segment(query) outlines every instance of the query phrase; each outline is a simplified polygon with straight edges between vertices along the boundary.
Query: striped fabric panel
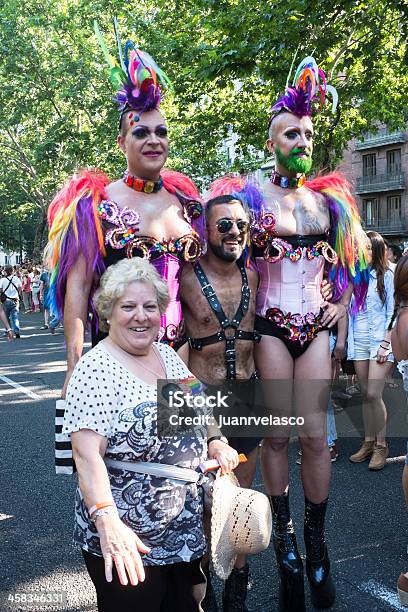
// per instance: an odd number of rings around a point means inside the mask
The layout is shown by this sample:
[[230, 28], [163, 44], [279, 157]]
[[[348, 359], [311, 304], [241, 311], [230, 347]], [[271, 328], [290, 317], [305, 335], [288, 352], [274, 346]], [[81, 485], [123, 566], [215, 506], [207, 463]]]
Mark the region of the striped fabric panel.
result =
[[55, 468], [56, 474], [65, 474], [72, 475], [76, 470], [72, 454], [72, 448], [69, 434], [63, 434], [62, 431], [63, 419], [65, 411], [66, 403], [65, 399], [58, 399], [56, 402], [55, 425]]

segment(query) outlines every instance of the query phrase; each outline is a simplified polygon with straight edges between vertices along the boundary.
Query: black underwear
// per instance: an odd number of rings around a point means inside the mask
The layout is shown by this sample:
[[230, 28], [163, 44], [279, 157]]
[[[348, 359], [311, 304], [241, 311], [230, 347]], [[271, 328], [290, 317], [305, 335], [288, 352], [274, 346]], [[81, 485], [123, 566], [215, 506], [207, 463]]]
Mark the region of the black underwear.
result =
[[[288, 330], [284, 327], [279, 326], [276, 322], [260, 316], [256, 314], [255, 324], [255, 328], [258, 333], [279, 338], [285, 345], [291, 356], [294, 360], [301, 356], [307, 349], [313, 340], [314, 338], [306, 340], [302, 343], [296, 340], [289, 339]], [[328, 328], [325, 327], [321, 327], [320, 332]]]

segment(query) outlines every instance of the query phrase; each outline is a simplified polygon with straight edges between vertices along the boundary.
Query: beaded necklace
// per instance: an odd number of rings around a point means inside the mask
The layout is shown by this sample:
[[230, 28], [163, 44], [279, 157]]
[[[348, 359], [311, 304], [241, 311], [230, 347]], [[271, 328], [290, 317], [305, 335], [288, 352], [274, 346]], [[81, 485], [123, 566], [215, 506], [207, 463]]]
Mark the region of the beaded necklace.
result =
[[126, 170], [123, 176], [123, 180], [125, 184], [136, 191], [140, 192], [151, 193], [155, 193], [159, 191], [163, 186], [163, 181], [161, 177], [158, 181], [145, 180], [134, 176], [129, 174], [128, 170]]
[[274, 184], [279, 186], [282, 188], [293, 188], [293, 189], [301, 187], [305, 183], [306, 179], [305, 173], [298, 178], [294, 177], [289, 177], [283, 176], [278, 173], [274, 171], [269, 180]]

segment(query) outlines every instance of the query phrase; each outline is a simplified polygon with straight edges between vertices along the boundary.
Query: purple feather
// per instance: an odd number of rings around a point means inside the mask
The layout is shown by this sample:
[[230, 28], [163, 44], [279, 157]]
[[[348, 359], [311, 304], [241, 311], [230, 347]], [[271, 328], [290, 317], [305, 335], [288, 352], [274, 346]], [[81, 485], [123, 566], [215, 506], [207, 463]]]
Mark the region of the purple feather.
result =
[[[142, 86], [139, 90], [131, 83], [123, 83], [123, 88], [118, 91], [115, 98], [120, 110], [124, 111], [127, 107], [135, 110], [141, 114], [158, 108], [160, 104], [161, 92], [159, 86], [155, 87], [152, 79], [148, 79], [143, 82]], [[135, 89], [138, 93], [138, 95], [134, 95]]]
[[286, 111], [296, 115], [296, 116], [301, 117], [308, 115], [311, 116], [312, 112], [312, 101], [309, 92], [299, 88], [289, 87], [279, 98], [275, 104], [271, 107], [271, 117], [270, 122], [280, 113]]
[[[76, 263], [79, 256], [81, 255], [85, 258], [87, 274], [92, 272], [98, 279], [104, 271], [105, 267], [102, 254], [99, 247], [97, 232], [93, 211], [93, 200], [92, 196], [80, 198], [77, 206], [76, 213], [76, 219], [78, 230], [78, 241], [71, 228], [69, 228], [62, 244], [59, 262], [58, 274], [56, 292], [56, 301], [58, 312], [62, 314], [64, 310], [64, 300], [66, 292], [67, 279], [70, 271]], [[94, 279], [89, 300], [89, 308], [93, 313], [92, 296], [97, 286]]]

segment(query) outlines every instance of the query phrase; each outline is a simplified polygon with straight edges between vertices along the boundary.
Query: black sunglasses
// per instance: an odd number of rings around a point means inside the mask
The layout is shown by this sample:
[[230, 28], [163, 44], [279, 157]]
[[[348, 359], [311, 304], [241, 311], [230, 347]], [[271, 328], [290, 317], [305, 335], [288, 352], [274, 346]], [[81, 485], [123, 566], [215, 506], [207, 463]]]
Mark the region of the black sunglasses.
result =
[[249, 226], [249, 222], [242, 220], [237, 221], [229, 219], [220, 219], [215, 225], [215, 226], [220, 234], [224, 234], [230, 231], [235, 223], [240, 233], [244, 233], [248, 231]]

